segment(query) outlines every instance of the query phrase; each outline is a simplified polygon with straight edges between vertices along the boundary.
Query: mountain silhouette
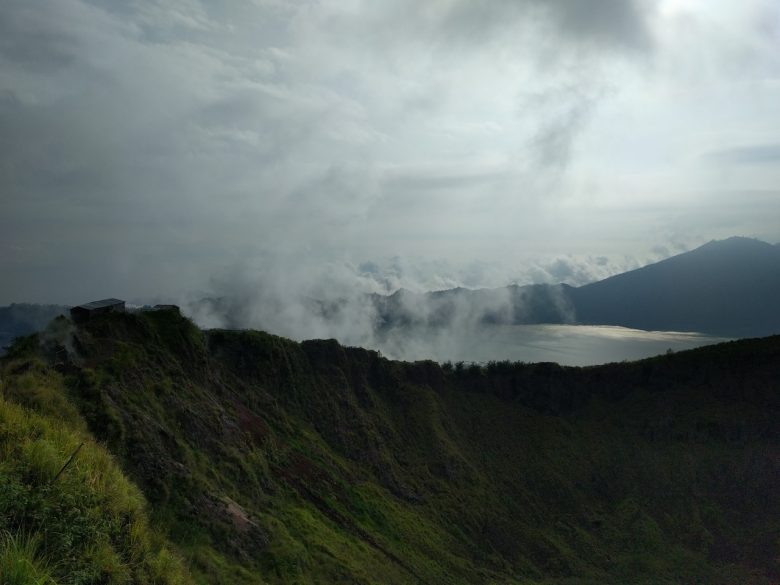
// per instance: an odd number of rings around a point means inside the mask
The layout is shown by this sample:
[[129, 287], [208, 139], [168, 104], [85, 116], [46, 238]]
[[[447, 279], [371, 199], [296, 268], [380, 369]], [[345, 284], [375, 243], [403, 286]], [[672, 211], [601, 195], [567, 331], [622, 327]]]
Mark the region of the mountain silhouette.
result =
[[411, 326], [448, 327], [532, 324], [614, 325], [639, 329], [663, 331], [693, 331], [732, 337], [760, 337], [780, 332], [780, 246], [749, 238], [733, 237], [722, 241], [713, 241], [698, 248], [647, 266], [580, 287], [541, 284], [474, 290], [460, 288], [426, 293], [399, 291], [389, 296], [373, 295], [380, 330]]
[[575, 309], [577, 323], [617, 325], [648, 330], [675, 330], [694, 331], [739, 337], [768, 335], [780, 331], [780, 247], [754, 239], [735, 237], [720, 241], [713, 241], [696, 249], [641, 268], [577, 288], [567, 289]]

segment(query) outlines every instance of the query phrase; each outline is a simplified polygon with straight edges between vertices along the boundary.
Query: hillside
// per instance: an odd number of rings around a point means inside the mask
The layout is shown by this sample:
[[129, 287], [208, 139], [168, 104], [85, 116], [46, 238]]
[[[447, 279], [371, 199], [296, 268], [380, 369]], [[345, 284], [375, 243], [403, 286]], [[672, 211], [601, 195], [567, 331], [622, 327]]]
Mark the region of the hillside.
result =
[[[174, 546], [196, 583], [476, 583], [559, 584], [649, 583], [767, 584], [780, 582], [780, 499], [776, 490], [780, 467], [780, 337], [734, 342], [637, 362], [569, 369], [552, 364], [491, 364], [485, 367], [392, 362], [371, 351], [343, 347], [332, 341], [293, 342], [255, 331], [200, 331], [174, 311], [107, 315], [74, 329], [65, 318], [55, 322], [42, 343], [34, 336], [18, 342], [2, 361], [3, 399], [20, 417], [72, 429], [94, 447], [77, 458], [78, 466], [90, 465], [102, 443], [148, 500], [148, 525], [162, 547]], [[76, 475], [55, 494], [47, 490], [48, 481], [18, 469], [3, 470], [26, 493], [42, 493], [57, 503], [77, 487]], [[45, 531], [45, 523], [23, 522], [14, 498], [0, 494], [0, 521], [5, 529]], [[136, 583], [144, 580], [84, 578], [60, 574], [58, 583]], [[77, 438], [57, 449], [55, 460], [63, 462]], [[51, 552], [44, 534], [40, 550]], [[37, 398], [41, 386], [48, 388], [45, 399]], [[10, 445], [5, 423], [0, 437]]]
[[181, 585], [193, 583], [183, 561], [159, 531], [150, 524], [148, 504], [140, 490], [125, 475], [114, 457], [94, 438], [70, 397], [61, 377], [31, 352], [16, 345], [16, 356], [0, 360], [0, 582], [4, 585], [42, 585], [103, 583]]
[[733, 336], [760, 336], [780, 333], [780, 248], [760, 241], [746, 238], [732, 238], [722, 241], [713, 241], [697, 249], [639, 269], [571, 290], [570, 295], [576, 310], [578, 322], [588, 324], [613, 324], [642, 329], [694, 331]]

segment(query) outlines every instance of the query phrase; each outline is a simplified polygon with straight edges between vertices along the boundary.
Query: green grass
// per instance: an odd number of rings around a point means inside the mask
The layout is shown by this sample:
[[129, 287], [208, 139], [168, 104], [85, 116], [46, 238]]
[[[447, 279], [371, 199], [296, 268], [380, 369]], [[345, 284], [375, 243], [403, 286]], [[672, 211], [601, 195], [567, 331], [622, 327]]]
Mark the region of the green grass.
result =
[[[63, 409], [63, 383], [53, 371], [41, 371], [41, 364], [34, 362], [25, 365], [13, 360], [3, 371], [2, 396], [0, 400], [0, 528], [3, 532], [2, 549], [2, 583], [116, 584], [151, 583], [177, 585], [191, 582], [184, 567], [161, 535], [150, 527], [143, 495], [125, 476], [112, 456], [92, 439], [73, 407]], [[18, 404], [10, 401], [26, 389], [30, 392]], [[70, 465], [57, 477], [58, 472], [78, 449]], [[56, 416], [53, 406], [60, 405], [61, 418]], [[15, 369], [24, 373], [8, 376]]]
[[[767, 585], [769, 572], [779, 570], [780, 502], [775, 493], [780, 447], [776, 430], [780, 348], [777, 340], [731, 344], [638, 362], [580, 369], [541, 364], [492, 363], [485, 366], [392, 363], [371, 352], [324, 341], [297, 343], [260, 332], [201, 331], [173, 312], [109, 315], [76, 331], [81, 360], [57, 373], [41, 359], [38, 344], [23, 339], [2, 363], [3, 397], [0, 410], [0, 518], [7, 533], [36, 539], [31, 564], [64, 583], [190, 582], [215, 584], [370, 583], [490, 583], [539, 585], [729, 583]], [[51, 479], [82, 441], [85, 446], [56, 483]]]
[[7, 532], [0, 537], [0, 583], [7, 585], [55, 585], [56, 583], [52, 577], [49, 560], [40, 553], [40, 535], [31, 536], [20, 533], [12, 534]]

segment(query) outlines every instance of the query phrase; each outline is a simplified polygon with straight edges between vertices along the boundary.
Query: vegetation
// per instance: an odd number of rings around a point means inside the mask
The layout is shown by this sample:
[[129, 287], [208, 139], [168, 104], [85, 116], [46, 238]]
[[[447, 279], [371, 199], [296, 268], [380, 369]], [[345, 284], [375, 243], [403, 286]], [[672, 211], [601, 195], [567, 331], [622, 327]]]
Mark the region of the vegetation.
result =
[[[536, 585], [604, 583], [770, 584], [779, 577], [780, 502], [775, 489], [780, 470], [780, 431], [776, 423], [780, 401], [780, 337], [732, 343], [637, 362], [590, 368], [565, 368], [552, 364], [491, 363], [486, 366], [391, 362], [370, 351], [343, 347], [332, 341], [293, 342], [260, 332], [201, 331], [172, 311], [106, 315], [72, 331], [60, 321], [58, 334], [18, 341], [2, 363], [3, 397], [0, 406], [0, 529], [5, 530], [0, 551], [0, 569], [21, 583], [189, 583], [510, 583]], [[81, 443], [85, 445], [57, 480], [53, 478]]]
[[[181, 562], [159, 534], [150, 527], [143, 495], [123, 474], [111, 455], [91, 438], [75, 407], [68, 400], [60, 378], [35, 357], [25, 360], [13, 360], [3, 364], [0, 408], [0, 582], [7, 585], [50, 584], [181, 584], [191, 582]], [[63, 466], [79, 450], [69, 466]]]

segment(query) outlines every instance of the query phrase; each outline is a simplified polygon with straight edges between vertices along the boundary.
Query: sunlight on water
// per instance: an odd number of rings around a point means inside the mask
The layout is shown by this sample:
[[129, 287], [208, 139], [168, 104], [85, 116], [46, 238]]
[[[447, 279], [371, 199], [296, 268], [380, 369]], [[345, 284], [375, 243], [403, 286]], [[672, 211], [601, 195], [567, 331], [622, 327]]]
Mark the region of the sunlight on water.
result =
[[409, 360], [430, 359], [446, 361], [486, 362], [492, 360], [504, 360], [534, 362], [557, 362], [563, 365], [592, 365], [611, 362], [640, 359], [665, 353], [669, 350], [679, 351], [724, 341], [729, 339], [691, 332], [644, 331], [614, 326], [538, 325], [487, 326], [461, 335], [449, 330], [446, 335], [424, 336], [415, 343], [408, 342], [398, 345], [386, 352], [397, 358]]

